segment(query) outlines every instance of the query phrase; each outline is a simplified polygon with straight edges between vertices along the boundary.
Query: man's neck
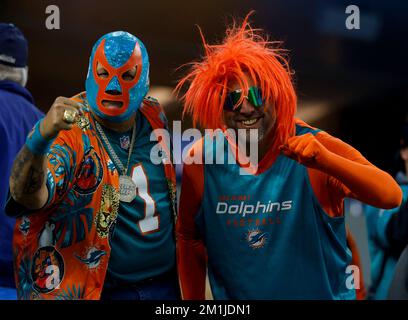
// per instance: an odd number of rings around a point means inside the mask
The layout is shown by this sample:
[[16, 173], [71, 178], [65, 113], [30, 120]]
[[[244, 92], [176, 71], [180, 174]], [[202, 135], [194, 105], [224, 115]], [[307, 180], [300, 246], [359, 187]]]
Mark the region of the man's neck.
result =
[[133, 126], [135, 122], [136, 113], [133, 114], [129, 119], [122, 122], [114, 122], [104, 119], [100, 118], [100, 117], [93, 113], [94, 118], [103, 126], [113, 131], [121, 133], [129, 131]]
[[[255, 148], [251, 148], [251, 142], [246, 141], [244, 153], [240, 154], [248, 159], [245, 161], [250, 161], [251, 164], [254, 165], [258, 166], [270, 150], [273, 144], [274, 139], [273, 135], [269, 135], [266, 137], [257, 142], [253, 142], [257, 144], [256, 149]], [[240, 142], [238, 140], [238, 148], [241, 147], [239, 146]], [[242, 150], [238, 151], [242, 153]]]
[[263, 141], [261, 140], [258, 144], [258, 158], [260, 162], [268, 152], [272, 145], [273, 140], [272, 138], [270, 139], [262, 139], [267, 141]]
[[[270, 140], [266, 139], [262, 139], [262, 140], [258, 142], [258, 158], [257, 158], [259, 163], [269, 151], [272, 145], [273, 140], [271, 138]], [[247, 143], [246, 148], [246, 156], [249, 157], [250, 157], [251, 150], [250, 143]]]
[[[273, 130], [266, 135], [259, 141], [258, 142], [258, 162], [260, 162], [269, 151], [273, 143], [274, 139], [274, 130]], [[248, 146], [247, 144], [247, 152], [249, 152], [250, 148], [249, 144]]]

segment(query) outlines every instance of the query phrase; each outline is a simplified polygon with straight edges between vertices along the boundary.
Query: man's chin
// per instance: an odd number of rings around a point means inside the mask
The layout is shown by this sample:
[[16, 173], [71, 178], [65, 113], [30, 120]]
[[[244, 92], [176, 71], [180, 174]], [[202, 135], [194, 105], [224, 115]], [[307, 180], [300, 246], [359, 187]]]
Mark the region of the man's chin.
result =
[[263, 132], [264, 132], [262, 128], [261, 128], [257, 130], [252, 129], [251, 132], [247, 132], [247, 140], [250, 144], [253, 143], [260, 143], [263, 139], [264, 135]]

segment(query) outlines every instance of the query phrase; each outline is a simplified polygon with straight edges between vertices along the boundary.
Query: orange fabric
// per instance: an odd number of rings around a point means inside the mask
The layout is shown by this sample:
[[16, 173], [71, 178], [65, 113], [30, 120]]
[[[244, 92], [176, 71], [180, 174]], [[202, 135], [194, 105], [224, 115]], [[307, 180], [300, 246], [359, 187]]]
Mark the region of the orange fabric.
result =
[[349, 229], [347, 228], [346, 227], [347, 234], [346, 232], [347, 238], [347, 244], [352, 253], [352, 257], [351, 264], [357, 266], [359, 269], [359, 289], [356, 289], [356, 296], [357, 300], [364, 300], [366, 297], [366, 291], [364, 283], [363, 272], [362, 266], [357, 245]]
[[[287, 144], [281, 146], [280, 149], [285, 155], [294, 159], [308, 168], [311, 175], [312, 185], [315, 185], [315, 192], [319, 199], [326, 203], [327, 195], [322, 187], [329, 186], [331, 192], [332, 186], [341, 193], [335, 196], [335, 201], [345, 197], [351, 197], [373, 206], [386, 209], [390, 209], [399, 206], [402, 200], [402, 191], [394, 179], [387, 173], [377, 168], [368, 161], [356, 150], [339, 139], [334, 138], [324, 132], [318, 132], [315, 137], [310, 133], [298, 136], [294, 136], [288, 139]], [[317, 170], [325, 174], [325, 184], [316, 187], [317, 183], [320, 179], [315, 176], [321, 175], [312, 170]], [[335, 215], [338, 215], [340, 207], [334, 209]], [[330, 199], [333, 195], [328, 195]]]
[[[102, 290], [110, 256], [109, 231], [117, 216], [119, 205], [119, 175], [97, 135], [93, 129], [95, 125], [88, 109], [84, 111], [85, 115], [75, 123], [70, 131], [61, 131], [54, 142], [48, 155], [48, 181], [52, 181], [50, 189], [50, 201], [45, 207], [27, 216], [22, 216], [17, 219], [14, 234], [13, 245], [15, 256], [15, 275], [19, 299], [99, 299]], [[163, 123], [158, 121], [161, 108], [150, 106], [148, 101], [145, 101], [141, 111], [155, 129], [164, 127]], [[86, 95], [82, 93], [72, 99], [86, 106]], [[168, 169], [166, 175], [169, 181], [175, 181], [174, 170]], [[83, 261], [98, 253], [100, 259], [88, 264]], [[169, 193], [173, 189], [169, 183]], [[89, 171], [90, 166], [95, 171]], [[56, 266], [58, 270], [52, 269]]]
[[[206, 257], [206, 252], [204, 244], [198, 233], [195, 223], [195, 216], [199, 209], [203, 197], [204, 187], [204, 168], [202, 164], [192, 164], [190, 165], [184, 165], [180, 201], [179, 213], [176, 226], [177, 242], [177, 260], [180, 284], [183, 299], [190, 300], [205, 300]], [[202, 150], [202, 140], [199, 140], [197, 148], [193, 147], [190, 151], [191, 153], [193, 149], [199, 152]]]
[[[61, 131], [53, 143], [48, 159], [47, 167], [53, 178], [55, 188], [50, 188], [50, 199], [46, 207], [28, 216], [17, 219], [16, 226], [14, 232], [13, 246], [15, 251], [16, 281], [19, 299], [56, 299], [63, 298], [69, 291], [74, 292], [76, 287], [79, 292], [73, 296], [78, 299], [98, 299], [103, 285], [110, 253], [108, 239], [106, 232], [112, 219], [116, 217], [119, 203], [116, 191], [118, 187], [118, 175], [109, 170], [108, 165], [109, 155], [101, 148], [96, 136], [88, 134], [89, 130], [83, 130], [93, 147], [92, 158], [96, 166], [101, 167], [103, 174], [96, 177], [102, 179], [88, 201], [78, 204], [74, 204], [74, 194], [69, 191], [77, 186], [76, 179], [69, 180], [71, 175], [77, 177], [81, 174], [82, 168], [81, 163], [84, 158], [84, 151], [82, 135], [83, 132], [76, 123], [70, 131]], [[93, 272], [74, 255], [86, 258], [88, 251], [91, 247], [106, 253], [100, 260], [98, 272]], [[70, 219], [74, 219], [75, 214], [79, 215], [80, 222], [77, 227], [82, 223], [86, 241], [79, 239], [69, 227], [69, 223], [73, 224]], [[56, 277], [55, 282], [59, 287], [47, 286], [47, 280], [51, 274], [45, 270], [52, 265], [59, 269], [56, 274], [63, 278]], [[33, 283], [29, 289], [23, 287], [23, 274], [31, 277]], [[20, 227], [26, 220], [29, 224], [29, 230], [25, 233], [21, 232]], [[91, 212], [91, 219], [85, 219], [81, 220], [81, 210], [85, 218], [85, 212]], [[84, 118], [93, 123], [89, 112], [85, 112]], [[103, 215], [106, 223], [106, 229], [100, 225]], [[59, 148], [73, 151], [68, 151], [69, 157], [62, 153]], [[61, 235], [53, 239], [62, 225]], [[107, 199], [106, 206], [101, 203], [102, 198]], [[94, 220], [96, 225], [89, 229]], [[32, 263], [35, 269], [28, 269]], [[86, 199], [84, 195], [80, 195], [81, 199]], [[68, 217], [59, 221], [64, 215]], [[71, 212], [72, 218], [67, 214]], [[69, 240], [62, 244], [65, 239]], [[70, 171], [75, 168], [74, 172]]]

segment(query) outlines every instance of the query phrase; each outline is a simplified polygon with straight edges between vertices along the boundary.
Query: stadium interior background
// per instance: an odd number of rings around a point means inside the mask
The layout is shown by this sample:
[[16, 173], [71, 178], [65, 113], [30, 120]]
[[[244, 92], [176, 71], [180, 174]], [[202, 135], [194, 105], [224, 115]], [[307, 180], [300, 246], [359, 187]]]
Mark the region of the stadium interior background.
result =
[[[401, 0], [306, 0], [258, 0], [246, 1], [224, 0], [187, 1], [183, 0], [161, 1], [156, 0], [142, 1], [53, 0], [49, 1], [4, 0], [0, 1], [0, 21], [15, 23], [23, 32], [29, 41], [29, 75], [28, 88], [32, 93], [39, 108], [46, 112], [57, 96], [71, 96], [83, 90], [91, 47], [98, 38], [105, 33], [116, 30], [126, 30], [136, 35], [145, 43], [150, 57], [151, 95], [159, 99], [170, 121], [181, 119], [181, 105], [171, 94], [177, 79], [184, 73], [175, 69], [202, 54], [201, 40], [196, 25], [200, 25], [209, 43], [222, 39], [225, 24], [231, 22], [231, 16], [243, 17], [253, 8], [256, 12], [251, 19], [253, 26], [263, 28], [271, 35], [271, 39], [284, 41], [284, 47], [290, 51], [290, 63], [295, 72], [295, 81], [299, 99], [298, 116], [311, 124], [329, 132], [357, 148], [373, 163], [391, 174], [395, 174], [395, 159], [398, 146], [399, 127], [406, 120], [408, 108], [408, 81], [407, 76], [408, 58], [408, 2]], [[359, 203], [350, 203], [346, 210], [348, 222], [359, 247], [363, 265], [365, 283], [369, 286], [369, 260], [364, 219]], [[361, 16], [360, 30], [348, 30], [345, 26], [346, 15], [345, 8], [351, 4], [358, 5]], [[47, 30], [45, 26], [46, 15], [45, 8], [49, 5], [57, 5], [60, 10], [60, 30]], [[187, 117], [183, 122], [184, 129], [192, 125]]]

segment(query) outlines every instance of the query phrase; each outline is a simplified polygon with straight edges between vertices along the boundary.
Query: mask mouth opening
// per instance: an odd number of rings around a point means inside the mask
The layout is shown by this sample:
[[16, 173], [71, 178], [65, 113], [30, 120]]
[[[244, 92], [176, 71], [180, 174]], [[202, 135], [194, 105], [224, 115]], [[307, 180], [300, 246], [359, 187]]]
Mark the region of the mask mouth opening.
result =
[[105, 99], [101, 101], [101, 102], [103, 106], [104, 107], [108, 109], [118, 109], [122, 108], [123, 104], [123, 102], [122, 101], [106, 100]]

